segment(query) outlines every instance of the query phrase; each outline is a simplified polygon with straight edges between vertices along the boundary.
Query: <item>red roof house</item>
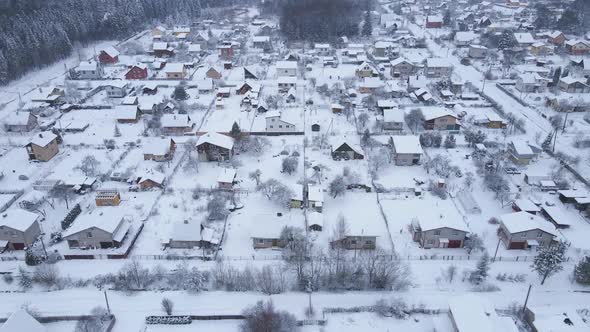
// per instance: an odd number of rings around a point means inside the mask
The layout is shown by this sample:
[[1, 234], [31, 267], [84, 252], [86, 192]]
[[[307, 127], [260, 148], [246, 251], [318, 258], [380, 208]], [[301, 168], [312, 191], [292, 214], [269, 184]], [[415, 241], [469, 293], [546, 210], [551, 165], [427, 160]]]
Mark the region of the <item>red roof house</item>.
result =
[[125, 75], [126, 80], [137, 79], [146, 79], [148, 75], [147, 66], [144, 64], [137, 64], [133, 66], [129, 69], [129, 70]]
[[98, 56], [100, 63], [107, 64], [113, 64], [118, 62], [119, 60], [118, 55], [119, 57], [119, 51], [112, 47], [108, 47], [102, 50], [101, 49], [99, 56]]

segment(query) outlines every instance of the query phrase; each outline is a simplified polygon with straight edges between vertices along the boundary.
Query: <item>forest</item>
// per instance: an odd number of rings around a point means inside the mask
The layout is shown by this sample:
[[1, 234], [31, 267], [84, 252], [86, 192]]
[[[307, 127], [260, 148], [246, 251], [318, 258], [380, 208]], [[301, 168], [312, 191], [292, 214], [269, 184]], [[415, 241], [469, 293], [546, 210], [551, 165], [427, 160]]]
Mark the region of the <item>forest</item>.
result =
[[283, 0], [280, 10], [280, 27], [285, 36], [292, 40], [321, 41], [329, 41], [342, 36], [355, 36], [359, 34], [359, 25], [363, 17], [363, 10], [367, 8], [369, 1], [363, 0]]
[[169, 21], [178, 24], [188, 24], [201, 15], [203, 9], [228, 5], [233, 0], [0, 0], [0, 86], [19, 77], [31, 70], [45, 66], [70, 55], [77, 43], [84, 44], [97, 40], [113, 38], [124, 38], [147, 27], [147, 25], [159, 21]]

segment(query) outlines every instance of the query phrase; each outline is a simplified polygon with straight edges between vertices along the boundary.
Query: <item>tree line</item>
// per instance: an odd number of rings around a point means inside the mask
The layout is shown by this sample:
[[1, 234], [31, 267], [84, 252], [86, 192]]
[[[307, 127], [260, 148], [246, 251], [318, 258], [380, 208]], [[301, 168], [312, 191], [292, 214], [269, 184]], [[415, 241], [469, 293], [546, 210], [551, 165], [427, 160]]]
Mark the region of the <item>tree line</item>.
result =
[[229, 4], [231, 0], [134, 0], [130, 1], [110, 0], [13, 0], [0, 2], [0, 86], [20, 77], [28, 71], [48, 65], [70, 55], [77, 43], [85, 44], [96, 40], [125, 37], [147, 27], [147, 24], [168, 20], [178, 24], [187, 24], [193, 22], [195, 18], [200, 17], [203, 11], [211, 7], [218, 7]]

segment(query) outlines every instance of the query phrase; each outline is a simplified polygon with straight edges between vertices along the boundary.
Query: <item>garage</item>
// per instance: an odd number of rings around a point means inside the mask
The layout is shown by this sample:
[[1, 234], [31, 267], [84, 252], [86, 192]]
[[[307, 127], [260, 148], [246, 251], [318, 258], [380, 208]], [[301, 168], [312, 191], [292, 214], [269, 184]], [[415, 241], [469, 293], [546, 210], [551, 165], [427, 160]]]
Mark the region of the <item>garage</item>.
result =
[[526, 242], [510, 242], [509, 248], [507, 249], [525, 249]]
[[448, 247], [449, 248], [461, 248], [462, 246], [462, 241], [460, 240], [449, 240]]
[[10, 245], [12, 245], [13, 250], [24, 250], [25, 248], [25, 244], [23, 243], [12, 243], [11, 241]]

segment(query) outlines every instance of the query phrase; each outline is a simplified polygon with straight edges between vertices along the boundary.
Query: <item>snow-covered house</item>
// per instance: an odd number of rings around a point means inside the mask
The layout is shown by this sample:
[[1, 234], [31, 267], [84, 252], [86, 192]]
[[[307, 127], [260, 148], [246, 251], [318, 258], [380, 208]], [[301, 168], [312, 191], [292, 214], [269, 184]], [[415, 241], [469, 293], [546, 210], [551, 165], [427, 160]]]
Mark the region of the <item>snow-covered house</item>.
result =
[[462, 248], [469, 230], [457, 213], [451, 215], [439, 214], [438, 216], [433, 213], [427, 218], [415, 218], [412, 222], [412, 237], [414, 241], [419, 243], [421, 247], [426, 249], [433, 248]]
[[166, 79], [173, 80], [183, 80], [187, 78], [187, 71], [186, 66], [182, 63], [168, 63], [164, 68], [164, 72], [166, 76]]
[[176, 144], [174, 140], [169, 138], [157, 138], [144, 145], [143, 150], [144, 160], [151, 160], [159, 162], [167, 161], [172, 159], [176, 148]]
[[40, 216], [35, 213], [18, 208], [5, 210], [0, 217], [0, 252], [2, 252], [6, 249], [15, 250], [22, 250], [32, 245], [37, 239], [41, 232], [39, 224]]
[[405, 78], [409, 76], [414, 73], [416, 67], [412, 63], [406, 59], [402, 57], [398, 57], [390, 62], [390, 73], [393, 78]]
[[516, 199], [512, 204], [512, 207], [513, 211], [518, 212], [523, 211], [534, 215], [541, 211], [541, 208], [535, 204], [529, 199], [525, 198], [518, 198], [520, 199]]
[[221, 241], [221, 234], [214, 229], [203, 225], [203, 224], [189, 220], [183, 220], [174, 224], [169, 238], [168, 246], [173, 249], [191, 249], [197, 247], [203, 249], [209, 249], [217, 247]]
[[383, 110], [383, 122], [382, 126], [384, 130], [401, 131], [403, 130], [404, 122], [405, 122], [404, 117], [404, 113], [397, 108], [388, 108]]
[[499, 316], [490, 301], [483, 297], [470, 294], [449, 298], [449, 315], [453, 326], [454, 332], [469, 332], [473, 331], [484, 332], [519, 332], [518, 328], [512, 318], [507, 316]]
[[43, 132], [35, 135], [27, 145], [26, 144], [26, 149], [28, 154], [29, 160], [48, 161], [52, 159], [59, 151], [58, 142], [58, 136], [51, 132]]
[[571, 221], [572, 221], [571, 217], [566, 214], [562, 206], [543, 206], [541, 210], [541, 215], [545, 217], [549, 221], [558, 229], [565, 229], [571, 227]]
[[309, 230], [314, 231], [322, 231], [324, 226], [323, 218], [323, 214], [319, 212], [315, 211], [310, 211], [312, 212], [308, 212], [308, 224]]
[[581, 40], [577, 39], [573, 39], [565, 42], [566, 50], [569, 54], [576, 55], [584, 55], [590, 52], [590, 41]]
[[331, 52], [331, 48], [330, 44], [322, 43], [317, 43], [315, 44], [314, 45], [314, 49], [317, 55], [324, 55], [322, 56], [329, 55]]
[[100, 79], [103, 77], [104, 73], [102, 66], [98, 62], [91, 60], [88, 61], [80, 62], [79, 66], [74, 69], [75, 77], [71, 77], [73, 78], [83, 80], [91, 80]]
[[16, 111], [18, 112], [10, 113], [4, 120], [4, 127], [7, 132], [28, 132], [32, 130], [38, 126], [38, 121], [36, 116], [30, 112], [20, 112]]
[[453, 70], [453, 65], [445, 58], [428, 58], [426, 60], [425, 71], [425, 75], [430, 78], [434, 78], [449, 77]]
[[358, 145], [345, 141], [339, 141], [331, 145], [331, 155], [334, 160], [339, 160], [364, 159], [363, 150]]
[[153, 188], [164, 188], [164, 183], [166, 179], [164, 174], [156, 171], [152, 170], [144, 173], [137, 177], [137, 182], [142, 190], [149, 190]]
[[100, 207], [88, 213], [80, 215], [64, 233], [63, 238], [67, 241], [69, 248], [100, 249], [115, 248], [120, 247], [132, 227], [131, 222], [124, 214], [124, 210], [119, 207]]
[[319, 185], [313, 185], [309, 184], [307, 187], [307, 195], [308, 207], [313, 209], [317, 212], [322, 212], [323, 208], [324, 200], [323, 190], [321, 186]]
[[423, 109], [424, 121], [423, 127], [427, 130], [460, 130], [461, 125], [457, 116], [450, 112], [440, 108], [431, 108], [427, 109]]
[[374, 66], [367, 62], [364, 62], [358, 66], [355, 71], [355, 75], [360, 78], [371, 77], [378, 76], [379, 72]]
[[579, 313], [574, 303], [570, 306], [566, 306], [564, 307], [552, 305], [542, 306], [532, 306], [528, 305], [524, 310], [524, 318], [528, 324], [532, 327], [533, 331], [540, 332], [582, 332], [590, 330], [590, 324]]
[[330, 243], [331, 248], [340, 248], [348, 250], [372, 250], [376, 249], [377, 235], [360, 232], [355, 230], [356, 231], [350, 231], [341, 238], [332, 240]]
[[468, 55], [469, 57], [477, 59], [485, 58], [486, 57], [488, 52], [488, 48], [484, 46], [475, 44], [470, 44], [469, 46]]
[[174, 54], [174, 48], [171, 46], [166, 42], [154, 42], [152, 46], [152, 52], [156, 58], [165, 58], [172, 57]]
[[254, 249], [283, 248], [286, 244], [281, 239], [281, 232], [285, 226], [293, 226], [300, 227], [301, 220], [294, 218], [292, 213], [278, 213], [274, 214], [268, 213], [261, 213], [256, 215], [251, 219], [256, 221], [256, 227], [252, 227], [250, 232], [252, 243]]
[[428, 15], [426, 18], [426, 28], [442, 28], [443, 24], [443, 17], [439, 15]]
[[535, 42], [530, 46], [529, 51], [532, 54], [538, 56], [543, 56], [552, 55], [554, 52], [554, 47], [548, 45], [543, 42]]
[[217, 178], [217, 182], [219, 190], [220, 189], [229, 190], [233, 189], [233, 186], [236, 180], [236, 176], [237, 174], [235, 169], [229, 168], [222, 168]]
[[129, 83], [124, 81], [112, 81], [112, 82], [102, 85], [103, 88], [105, 92], [109, 98], [122, 98], [126, 96], [129, 87]]
[[464, 47], [469, 45], [473, 43], [477, 40], [479, 36], [475, 32], [471, 31], [458, 31], [460, 32], [456, 32], [454, 40], [455, 45], [459, 47]]
[[116, 119], [118, 123], [137, 123], [141, 116], [141, 114], [137, 105], [120, 105], [115, 108]]
[[558, 84], [559, 89], [565, 92], [572, 93], [586, 93], [590, 92], [590, 85], [586, 84], [586, 80], [582, 78], [576, 78], [571, 76], [561, 77]]
[[399, 166], [405, 166], [416, 165], [420, 163], [420, 160], [423, 153], [419, 138], [418, 136], [408, 135], [406, 136], [392, 136], [392, 151], [394, 156], [395, 164]]
[[552, 224], [537, 215], [535, 215], [522, 211], [513, 213], [505, 214], [500, 217], [500, 223], [498, 235], [507, 249], [524, 249], [541, 246], [549, 246], [557, 234]]
[[276, 64], [276, 73], [277, 77], [297, 77], [297, 62], [291, 61], [277, 61]]
[[519, 140], [513, 140], [508, 143], [507, 148], [507, 152], [510, 159], [515, 163], [521, 165], [528, 165], [536, 156], [536, 155], [531, 148], [526, 142]]
[[199, 139], [196, 144], [199, 155], [199, 160], [204, 161], [225, 161], [231, 159], [233, 155], [234, 139], [225, 135], [214, 132], [209, 132], [197, 138]]
[[25, 308], [22, 308], [17, 311], [11, 314], [8, 318], [0, 327], [0, 332], [12, 332], [16, 331], [29, 332], [48, 332], [47, 328], [37, 321]]
[[546, 90], [549, 80], [543, 77], [536, 73], [524, 73], [518, 77], [516, 83], [515, 88], [519, 91], [526, 93], [537, 92], [542, 92]]
[[522, 47], [528, 47], [535, 43], [536, 41], [532, 35], [531, 33], [525, 32], [524, 33], [520, 32], [516, 32], [513, 34], [517, 44]]
[[207, 78], [210, 78], [216, 80], [221, 79], [222, 75], [222, 70], [219, 68], [215, 66], [211, 66], [206, 72], [205, 74]]
[[108, 47], [102, 50], [101, 50], [98, 56], [98, 60], [103, 64], [113, 64], [118, 62], [119, 60], [119, 51], [117, 50], [113, 47]]
[[296, 127], [294, 121], [289, 121], [291, 120], [286, 119], [284, 113], [277, 111], [273, 111], [265, 113], [266, 131], [268, 133], [291, 133], [296, 131]]
[[125, 75], [125, 79], [129, 80], [136, 79], [146, 79], [148, 76], [148, 69], [146, 64], [139, 63], [139, 64], [134, 65], [129, 69]]
[[261, 49], [265, 51], [267, 51], [271, 49], [271, 41], [269, 36], [254, 36], [253, 39], [253, 48]]
[[163, 114], [160, 120], [162, 132], [166, 135], [183, 135], [187, 133], [192, 131], [195, 125], [189, 115], [185, 114]]
[[280, 77], [277, 79], [277, 83], [279, 91], [280, 92], [287, 92], [291, 89], [296, 87], [297, 81], [297, 77]]

